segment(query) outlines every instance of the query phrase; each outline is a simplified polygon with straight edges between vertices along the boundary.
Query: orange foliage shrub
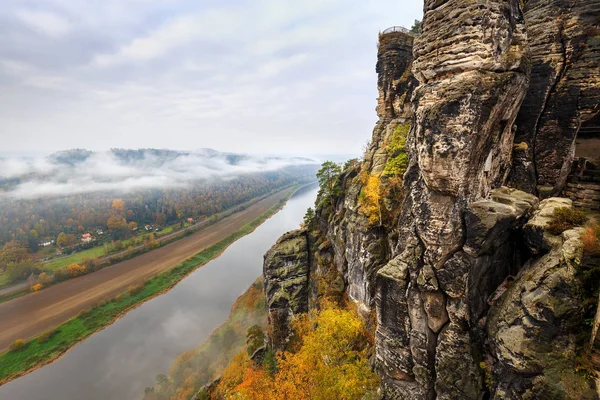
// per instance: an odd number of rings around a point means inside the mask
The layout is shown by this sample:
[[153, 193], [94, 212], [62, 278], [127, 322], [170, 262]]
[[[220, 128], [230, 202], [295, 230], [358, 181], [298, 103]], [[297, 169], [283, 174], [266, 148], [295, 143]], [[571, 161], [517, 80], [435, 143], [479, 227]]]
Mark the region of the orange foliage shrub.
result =
[[246, 352], [241, 352], [236, 355], [231, 362], [223, 372], [220, 382], [216, 389], [216, 397], [225, 399], [230, 397], [233, 393], [236, 387], [244, 382], [244, 379], [247, 371], [251, 366], [251, 361]]
[[584, 243], [584, 253], [591, 255], [600, 255], [600, 224], [594, 224], [596, 225], [586, 227], [585, 231], [582, 235], [583, 245]]
[[31, 286], [30, 289], [32, 292], [36, 292], [42, 289], [43, 287], [44, 286], [40, 283], [38, 283]]
[[66, 267], [67, 272], [70, 277], [77, 277], [83, 275], [87, 273], [87, 268], [78, 264], [74, 263]]

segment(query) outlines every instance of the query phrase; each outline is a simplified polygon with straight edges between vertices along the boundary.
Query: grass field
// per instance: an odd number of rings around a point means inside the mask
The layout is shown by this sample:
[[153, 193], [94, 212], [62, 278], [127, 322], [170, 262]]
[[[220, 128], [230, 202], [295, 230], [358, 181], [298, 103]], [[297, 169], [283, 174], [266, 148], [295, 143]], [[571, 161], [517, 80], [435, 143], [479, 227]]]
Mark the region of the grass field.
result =
[[[78, 342], [117, 319], [120, 315], [137, 305], [167, 290], [199, 267], [205, 264], [217, 256], [236, 240], [252, 231], [280, 209], [283, 202], [270, 209], [262, 215], [219, 242], [205, 249], [170, 269], [148, 280], [144, 286], [140, 286], [137, 290], [131, 290], [115, 298], [81, 314], [56, 328], [52, 333], [43, 334], [26, 342], [22, 349], [10, 351], [0, 354], [0, 384], [21, 375], [46, 363], [50, 362]], [[294, 191], [288, 193], [288, 199]]]
[[79, 263], [85, 259], [94, 258], [104, 256], [104, 250], [103, 246], [98, 246], [78, 252], [62, 258], [57, 259], [47, 263], [42, 264], [43, 269], [48, 272], [53, 272], [58, 269], [63, 268], [71, 264], [75, 263]]

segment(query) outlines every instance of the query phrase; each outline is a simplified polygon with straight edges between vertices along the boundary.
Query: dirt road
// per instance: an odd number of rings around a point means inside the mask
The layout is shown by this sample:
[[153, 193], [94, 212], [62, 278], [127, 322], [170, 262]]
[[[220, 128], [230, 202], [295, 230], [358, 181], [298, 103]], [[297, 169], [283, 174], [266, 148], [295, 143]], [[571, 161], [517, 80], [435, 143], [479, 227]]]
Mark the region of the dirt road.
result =
[[261, 215], [283, 198], [289, 189], [287, 189], [270, 196], [245, 209], [222, 220], [190, 236], [134, 258], [114, 265], [93, 273], [52, 286], [39, 292], [26, 295], [4, 303], [0, 304], [0, 352], [6, 349], [15, 339], [28, 339], [61, 324], [74, 317], [81, 311], [91, 308], [103, 300], [113, 298], [117, 295], [126, 291], [129, 286], [141, 283], [153, 276], [168, 269], [205, 248], [218, 242]]

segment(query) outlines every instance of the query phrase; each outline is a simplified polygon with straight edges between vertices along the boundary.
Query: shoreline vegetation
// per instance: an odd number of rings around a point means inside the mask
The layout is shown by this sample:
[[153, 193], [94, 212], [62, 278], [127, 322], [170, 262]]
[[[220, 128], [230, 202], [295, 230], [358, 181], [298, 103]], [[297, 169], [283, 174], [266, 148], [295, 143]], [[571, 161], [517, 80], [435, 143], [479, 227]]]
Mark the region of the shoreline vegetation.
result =
[[220, 255], [232, 244], [241, 237], [251, 233], [259, 226], [272, 216], [276, 214], [297, 191], [314, 183], [296, 185], [290, 189], [288, 193], [283, 199], [260, 216], [225, 238], [215, 244], [204, 249], [168, 270], [151, 278], [143, 284], [132, 286], [128, 290], [109, 301], [104, 301], [91, 309], [83, 311], [76, 317], [62, 324], [55, 328], [29, 340], [17, 340], [11, 345], [11, 349], [0, 355], [0, 385], [26, 374], [57, 359], [75, 345], [94, 333], [107, 327], [129, 311], [147, 301], [169, 290], [179, 282], [194, 271]]
[[155, 386], [145, 388], [143, 400], [181, 398], [191, 398], [200, 388], [209, 383], [222, 373], [235, 355], [247, 348], [247, 330], [254, 326], [263, 331], [267, 329], [267, 316], [265, 302], [263, 278], [261, 274], [244, 293], [239, 296], [233, 304], [227, 320], [214, 330], [198, 347], [185, 351], [177, 356], [166, 373], [158, 374]]
[[[157, 241], [160, 247], [164, 246], [184, 238], [201, 231], [214, 224], [236, 213], [244, 210], [262, 200], [280, 191], [291, 189], [300, 185], [296, 184], [286, 187], [277, 189], [247, 201], [213, 216], [198, 224], [186, 227], [182, 229], [157, 237]], [[130, 259], [146, 253], [155, 249], [142, 246], [136, 246], [117, 253], [102, 257], [93, 271], [87, 273], [93, 273], [101, 269]], [[31, 292], [29, 285], [22, 288], [4, 294], [0, 294], [0, 303], [12, 300], [27, 294]], [[51, 286], [63, 282], [61, 281], [52, 281], [52, 283], [43, 286], [41, 290]], [[10, 289], [10, 286], [2, 286], [0, 289]], [[22, 284], [15, 284], [16, 288]]]

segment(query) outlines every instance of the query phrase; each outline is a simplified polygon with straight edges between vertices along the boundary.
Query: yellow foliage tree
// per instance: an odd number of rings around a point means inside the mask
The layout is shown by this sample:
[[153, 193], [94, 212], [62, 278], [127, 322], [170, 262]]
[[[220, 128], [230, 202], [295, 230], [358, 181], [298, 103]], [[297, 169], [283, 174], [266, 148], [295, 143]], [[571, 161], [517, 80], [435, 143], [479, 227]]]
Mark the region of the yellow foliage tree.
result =
[[382, 224], [382, 190], [381, 181], [379, 177], [372, 175], [370, 175], [367, 179], [359, 200], [362, 207], [363, 212], [367, 217], [370, 223], [373, 224], [377, 223]]
[[261, 399], [330, 400], [356, 400], [364, 398], [366, 393], [374, 391], [378, 385], [377, 377], [371, 370], [367, 355], [370, 336], [363, 323], [355, 312], [326, 304], [323, 309], [311, 315], [303, 315], [295, 321], [294, 326], [299, 342], [296, 351], [284, 352], [278, 356], [278, 372], [272, 379], [265, 371], [254, 368], [246, 353], [239, 353], [225, 372], [217, 390], [218, 398], [235, 398], [257, 400]]
[[73, 263], [66, 267], [69, 276], [72, 277], [76, 277], [82, 275], [84, 275], [87, 271], [86, 267], [75, 263]]
[[123, 200], [119, 199], [114, 199], [112, 202], [112, 208], [118, 212], [118, 213], [122, 213], [124, 212], [125, 204]]
[[237, 354], [223, 372], [220, 382], [216, 389], [217, 398], [227, 399], [231, 396], [238, 385], [242, 384], [247, 371], [251, 366], [251, 360], [245, 351]]
[[125, 228], [127, 225], [125, 218], [118, 216], [113, 216], [108, 219], [107, 224], [108, 228], [112, 231], [117, 231]]
[[48, 276], [46, 272], [42, 272], [38, 277], [38, 281], [44, 286], [46, 286], [51, 282], [51, 278]]

